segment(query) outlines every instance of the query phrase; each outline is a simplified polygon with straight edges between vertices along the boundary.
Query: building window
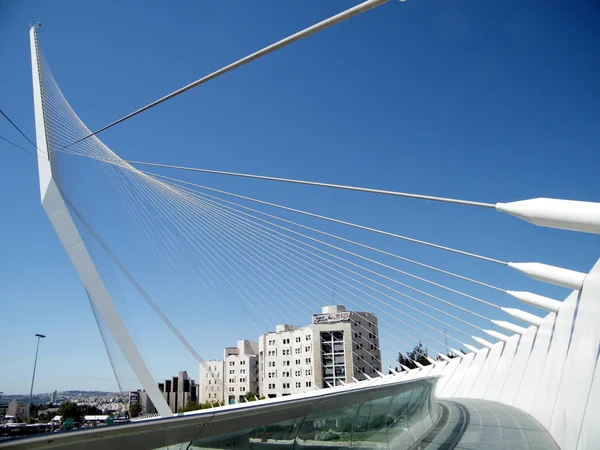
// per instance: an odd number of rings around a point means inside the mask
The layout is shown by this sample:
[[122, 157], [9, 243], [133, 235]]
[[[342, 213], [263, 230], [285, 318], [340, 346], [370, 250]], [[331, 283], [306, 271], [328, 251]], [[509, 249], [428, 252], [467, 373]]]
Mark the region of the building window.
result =
[[296, 365], [298, 365], [302, 362], [301, 361], [300, 359], [296, 359], [295, 362]]
[[375, 348], [373, 344], [370, 344], [370, 349], [372, 350], [376, 349]]
[[300, 337], [296, 337], [295, 343], [296, 342], [297, 343], [301, 342], [301, 338]]
[[355, 339], [356, 338], [358, 338], [358, 334], [356, 331], [354, 334]]
[[296, 382], [296, 388], [301, 388], [301, 383], [300, 382]]
[[301, 352], [301, 348], [296, 348], [295, 351], [296, 354], [300, 354]]
[[305, 375], [307, 376], [311, 375], [311, 369], [306, 369], [305, 371]]
[[311, 351], [311, 347], [310, 346], [306, 346], [308, 347], [305, 347], [305, 352], [309, 352]]
[[311, 340], [311, 335], [306, 335], [306, 339], [304, 340], [309, 341]]
[[307, 381], [306, 383], [306, 387], [310, 387], [312, 386], [312, 382], [311, 381]]
[[306, 364], [311, 364], [311, 358], [306, 358]]
[[295, 371], [295, 376], [301, 376], [301, 371], [299, 370], [297, 371]]

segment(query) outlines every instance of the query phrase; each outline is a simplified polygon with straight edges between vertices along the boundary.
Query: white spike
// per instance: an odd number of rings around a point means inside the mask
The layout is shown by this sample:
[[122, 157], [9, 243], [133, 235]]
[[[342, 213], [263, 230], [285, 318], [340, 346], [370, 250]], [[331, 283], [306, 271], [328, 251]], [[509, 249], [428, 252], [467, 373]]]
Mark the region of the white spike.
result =
[[371, 380], [372, 378], [372, 377], [365, 373], [362, 374], [368, 379]]
[[429, 364], [435, 365], [439, 362], [427, 356], [426, 359], [431, 363]]
[[466, 355], [464, 353], [458, 350], [451, 348], [451, 352], [455, 354], [457, 356], [461, 358], [462, 358]]
[[509, 322], [497, 320], [492, 320], [492, 323], [506, 330], [516, 334], [522, 335], [526, 330], [526, 328], [520, 326]]
[[329, 388], [332, 388], [333, 387], [329, 382], [325, 381], [325, 382]]
[[402, 364], [400, 364], [400, 365], [404, 371], [410, 371], [411, 369], [406, 366]]
[[516, 298], [524, 303], [541, 308], [547, 310], [551, 312], [558, 312], [562, 303], [561, 302], [547, 297], [524, 291], [506, 291], [506, 293]]
[[480, 350], [475, 347], [469, 344], [463, 343], [464, 346], [469, 350], [474, 353], [476, 353]]
[[483, 331], [489, 335], [501, 341], [507, 341], [509, 338], [509, 336], [505, 335], [494, 330], [485, 330], [485, 329], [481, 331]]
[[580, 290], [583, 284], [586, 274], [571, 270], [535, 262], [531, 263], [517, 263], [509, 262], [508, 266], [536, 280], [576, 290]]
[[515, 318], [531, 325], [539, 326], [543, 319], [540, 317], [530, 313], [528, 313], [519, 309], [513, 308], [509, 308], [501, 307], [500, 309]]
[[448, 362], [451, 361], [451, 358], [450, 358], [446, 355], [442, 353], [439, 353], [439, 356], [444, 360]]
[[353, 377], [352, 378], [353, 382], [358, 383], [359, 381], [357, 378]]
[[568, 200], [545, 198], [538, 198], [506, 203], [496, 203], [496, 210], [507, 213], [534, 224], [541, 226], [576, 231], [600, 234], [600, 203]]
[[484, 346], [491, 349], [492, 347], [493, 349], [493, 344], [486, 340], [485, 339], [474, 336], [472, 336], [472, 339]]
[[242, 397], [244, 402], [248, 402], [247, 398], [246, 397]]
[[411, 361], [419, 368], [424, 368], [424, 366], [417, 361], [415, 360]]
[[345, 381], [339, 380], [342, 385], [342, 386], [346, 386], [346, 383], [344, 382]]
[[381, 377], [382, 377], [386, 376], [381, 372], [377, 370], [376, 369], [376, 373]]
[[388, 366], [388, 369], [395, 374], [401, 373], [399, 372], [394, 368], [393, 368], [390, 366]]

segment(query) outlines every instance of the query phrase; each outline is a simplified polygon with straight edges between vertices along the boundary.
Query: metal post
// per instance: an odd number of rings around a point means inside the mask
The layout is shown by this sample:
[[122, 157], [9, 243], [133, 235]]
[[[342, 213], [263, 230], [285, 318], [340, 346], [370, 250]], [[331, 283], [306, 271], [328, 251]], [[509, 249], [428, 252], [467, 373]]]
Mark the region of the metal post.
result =
[[45, 338], [47, 336], [40, 334], [36, 334], [37, 340], [36, 350], [34, 362], [33, 372], [31, 385], [29, 397], [29, 401], [27, 411], [27, 422], [29, 422], [31, 405], [32, 403], [32, 395], [34, 384], [36, 368], [39, 349], [39, 345], [40, 341], [41, 338]]

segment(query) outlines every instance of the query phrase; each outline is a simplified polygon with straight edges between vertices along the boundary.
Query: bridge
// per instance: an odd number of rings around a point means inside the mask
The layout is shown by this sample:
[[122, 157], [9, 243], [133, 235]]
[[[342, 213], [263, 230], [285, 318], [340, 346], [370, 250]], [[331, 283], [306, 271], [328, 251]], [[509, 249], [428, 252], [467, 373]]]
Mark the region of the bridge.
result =
[[[586, 273], [533, 261], [503, 261], [487, 255], [380, 229], [202, 184], [172, 174], [209, 174], [275, 183], [445, 203], [457, 208], [477, 208], [488, 214], [508, 214], [535, 226], [580, 233], [600, 233], [600, 203], [547, 198], [491, 203], [263, 175], [122, 159], [97, 137], [103, 131], [289, 44], [386, 3], [381, 0], [370, 0], [278, 42], [214, 72], [98, 130], [89, 130], [66, 101], [41, 53], [35, 25], [30, 30], [37, 154], [42, 205], [83, 284], [108, 347], [114, 342], [161, 416], [141, 419], [127, 425], [30, 438], [0, 443], [0, 448], [289, 448], [296, 446], [338, 448], [548, 448], [577, 449], [598, 448], [600, 391], [597, 371], [600, 346], [600, 261]], [[96, 196], [113, 195], [121, 204], [131, 227], [117, 230], [142, 241], [170, 278], [193, 280], [193, 288], [206, 293], [205, 301], [222, 301], [221, 292], [234, 293], [244, 314], [253, 317], [294, 317], [319, 307], [319, 302], [333, 286], [337, 298], [354, 311], [371, 310], [379, 315], [380, 341], [407, 346], [423, 338], [437, 347], [438, 357], [424, 355], [429, 364], [412, 361], [416, 367], [384, 368], [382, 358], [373, 352], [371, 361], [355, 362], [369, 368], [363, 376], [285, 396], [173, 415], [123, 318], [115, 297], [134, 294], [142, 299], [200, 365], [206, 364], [195, 347], [169, 318], [156, 286], [131, 266], [140, 253], [116, 250], [112, 245], [114, 232], [101, 215], [94, 215], [91, 194], [74, 181], [74, 173], [88, 180]], [[537, 293], [497, 286], [432, 262], [419, 261], [348, 237], [326, 226], [313, 223], [330, 224], [420, 246], [432, 252], [445, 252], [568, 290], [566, 298], [550, 298]], [[461, 283], [461, 288], [409, 269], [413, 266]], [[129, 284], [125, 294], [114, 287], [116, 277]], [[451, 351], [446, 353], [442, 333], [451, 340]]]

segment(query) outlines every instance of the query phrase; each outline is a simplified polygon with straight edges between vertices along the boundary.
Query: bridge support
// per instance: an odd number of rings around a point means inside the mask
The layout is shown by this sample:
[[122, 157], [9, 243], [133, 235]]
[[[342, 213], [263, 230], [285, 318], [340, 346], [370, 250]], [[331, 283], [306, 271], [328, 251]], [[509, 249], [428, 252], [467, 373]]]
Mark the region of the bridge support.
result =
[[157, 384], [145, 363], [120, 316], [83, 242], [64, 200], [54, 177], [47, 140], [41, 85], [40, 60], [36, 32], [37, 24], [30, 29], [30, 35], [36, 139], [41, 200], [44, 209], [71, 261], [84, 285], [87, 293], [141, 384], [148, 394], [161, 416], [172, 416], [171, 411]]

